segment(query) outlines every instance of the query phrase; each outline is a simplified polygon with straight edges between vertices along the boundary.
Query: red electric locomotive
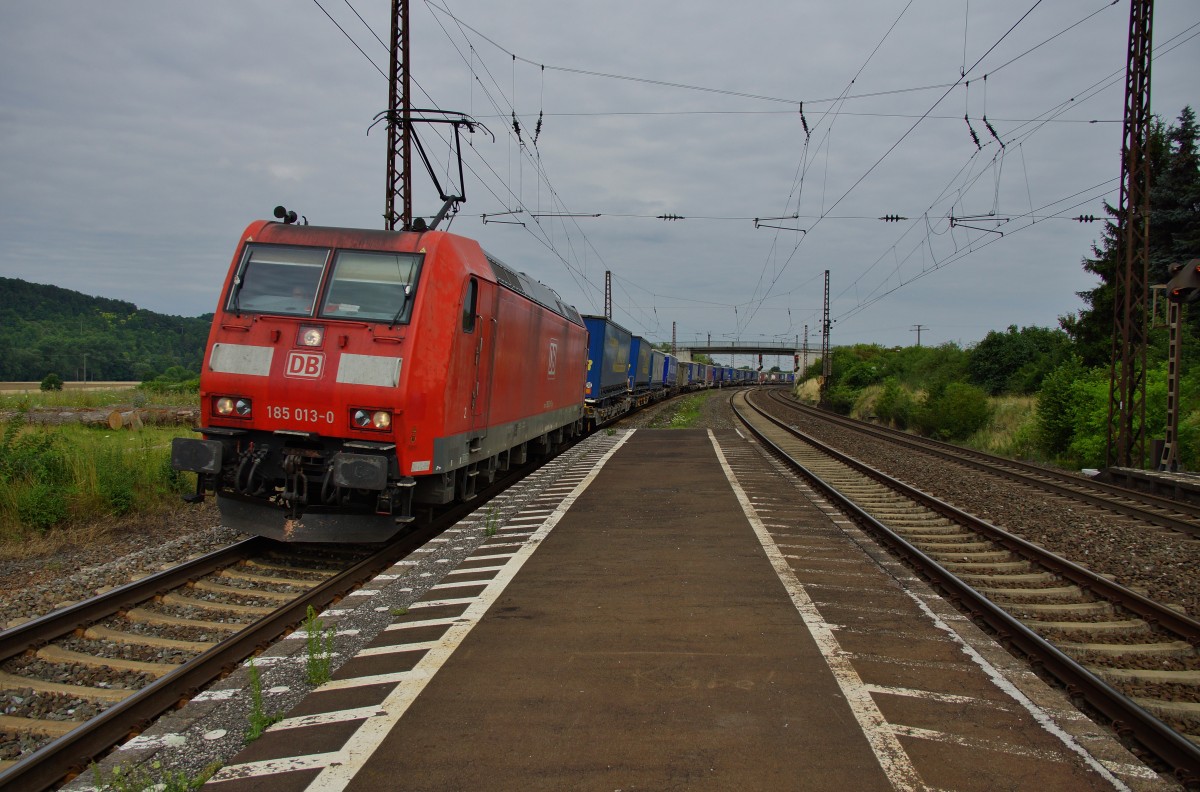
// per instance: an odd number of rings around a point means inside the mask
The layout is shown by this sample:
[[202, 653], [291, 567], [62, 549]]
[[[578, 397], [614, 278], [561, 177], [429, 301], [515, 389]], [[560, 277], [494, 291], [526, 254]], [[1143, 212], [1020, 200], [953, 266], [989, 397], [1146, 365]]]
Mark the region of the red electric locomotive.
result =
[[233, 259], [211, 328], [201, 377], [202, 439], [176, 439], [171, 453], [174, 468], [198, 473], [196, 501], [215, 491], [224, 524], [243, 532], [294, 542], [378, 542], [392, 537], [420, 508], [468, 499], [499, 471], [582, 431], [581, 383], [585, 380], [587, 333], [580, 315], [551, 289], [489, 257], [475, 241], [441, 231], [401, 232], [318, 227], [261, 221], [247, 227]]

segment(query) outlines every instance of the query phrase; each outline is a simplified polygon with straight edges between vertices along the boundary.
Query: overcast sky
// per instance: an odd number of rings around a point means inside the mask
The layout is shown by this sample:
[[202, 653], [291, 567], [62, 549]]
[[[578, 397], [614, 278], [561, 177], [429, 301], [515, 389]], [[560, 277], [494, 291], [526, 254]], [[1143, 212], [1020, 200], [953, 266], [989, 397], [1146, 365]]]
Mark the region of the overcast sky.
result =
[[[784, 340], [804, 335], [818, 346], [824, 271], [829, 269], [833, 343], [917, 343], [972, 343], [1011, 324], [1049, 326], [1082, 306], [1075, 293], [1095, 285], [1079, 265], [1102, 229], [1069, 218], [1103, 214], [1103, 201], [1117, 202], [1129, 2], [1125, 0], [901, 0], [728, 2], [411, 0], [413, 104], [469, 113], [492, 132], [468, 135], [466, 201], [448, 230], [478, 239], [491, 254], [553, 287], [585, 313], [602, 313], [605, 269], [614, 273], [614, 317], [636, 334], [668, 341], [675, 321], [680, 339]], [[388, 0], [210, 0], [198, 4], [140, 0], [0, 2], [0, 274], [126, 300], [153, 311], [192, 317], [212, 310], [241, 229], [282, 203], [318, 225], [382, 228], [387, 135], [371, 121], [386, 105]], [[1200, 106], [1200, 6], [1193, 0], [1157, 0], [1152, 111], [1172, 122], [1185, 105]], [[420, 162], [415, 163], [415, 214], [432, 216], [441, 204]], [[446, 181], [449, 150], [438, 129], [417, 129]]]

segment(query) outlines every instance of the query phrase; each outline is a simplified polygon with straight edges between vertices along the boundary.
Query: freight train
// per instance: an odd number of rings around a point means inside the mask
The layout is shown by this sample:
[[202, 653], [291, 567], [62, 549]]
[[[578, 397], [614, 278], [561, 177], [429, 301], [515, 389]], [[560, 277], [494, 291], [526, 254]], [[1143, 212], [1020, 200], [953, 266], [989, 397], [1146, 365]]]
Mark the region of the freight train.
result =
[[214, 492], [225, 526], [287, 542], [386, 542], [421, 513], [452, 502], [469, 500], [500, 473], [535, 456], [552, 454], [560, 445], [631, 410], [681, 390], [758, 381], [757, 372], [679, 361], [604, 317], [582, 316], [548, 287], [496, 259], [470, 239], [440, 231], [391, 232], [256, 221], [243, 232], [223, 286], [208, 339], [201, 378], [201, 438], [176, 438], [172, 448], [172, 467], [198, 474], [193, 503]]

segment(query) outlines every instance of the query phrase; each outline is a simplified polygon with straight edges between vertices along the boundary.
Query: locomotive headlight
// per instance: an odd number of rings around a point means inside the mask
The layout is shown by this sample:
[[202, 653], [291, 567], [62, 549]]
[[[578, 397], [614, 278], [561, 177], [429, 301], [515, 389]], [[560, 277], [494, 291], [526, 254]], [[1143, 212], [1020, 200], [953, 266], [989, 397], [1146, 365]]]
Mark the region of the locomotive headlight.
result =
[[372, 429], [382, 431], [390, 430], [392, 423], [392, 417], [390, 412], [386, 411], [372, 411], [361, 409], [356, 409], [352, 415], [352, 421], [355, 427], [362, 429]]
[[319, 326], [302, 325], [299, 329], [297, 344], [301, 346], [310, 347], [321, 347], [324, 339], [324, 328]]
[[252, 404], [251, 400], [246, 398], [224, 397], [215, 399], [214, 410], [217, 415], [225, 417], [230, 417], [249, 418], [252, 411]]

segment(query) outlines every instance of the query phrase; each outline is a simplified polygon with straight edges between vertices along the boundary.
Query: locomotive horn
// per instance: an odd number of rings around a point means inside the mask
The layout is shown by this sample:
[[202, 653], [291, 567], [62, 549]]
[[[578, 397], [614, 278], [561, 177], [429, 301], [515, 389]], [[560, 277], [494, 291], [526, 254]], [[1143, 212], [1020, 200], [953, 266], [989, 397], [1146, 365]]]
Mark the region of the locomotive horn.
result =
[[280, 219], [286, 224], [294, 224], [298, 218], [297, 212], [287, 210], [284, 206], [280, 205], [275, 207], [273, 214], [276, 218]]

